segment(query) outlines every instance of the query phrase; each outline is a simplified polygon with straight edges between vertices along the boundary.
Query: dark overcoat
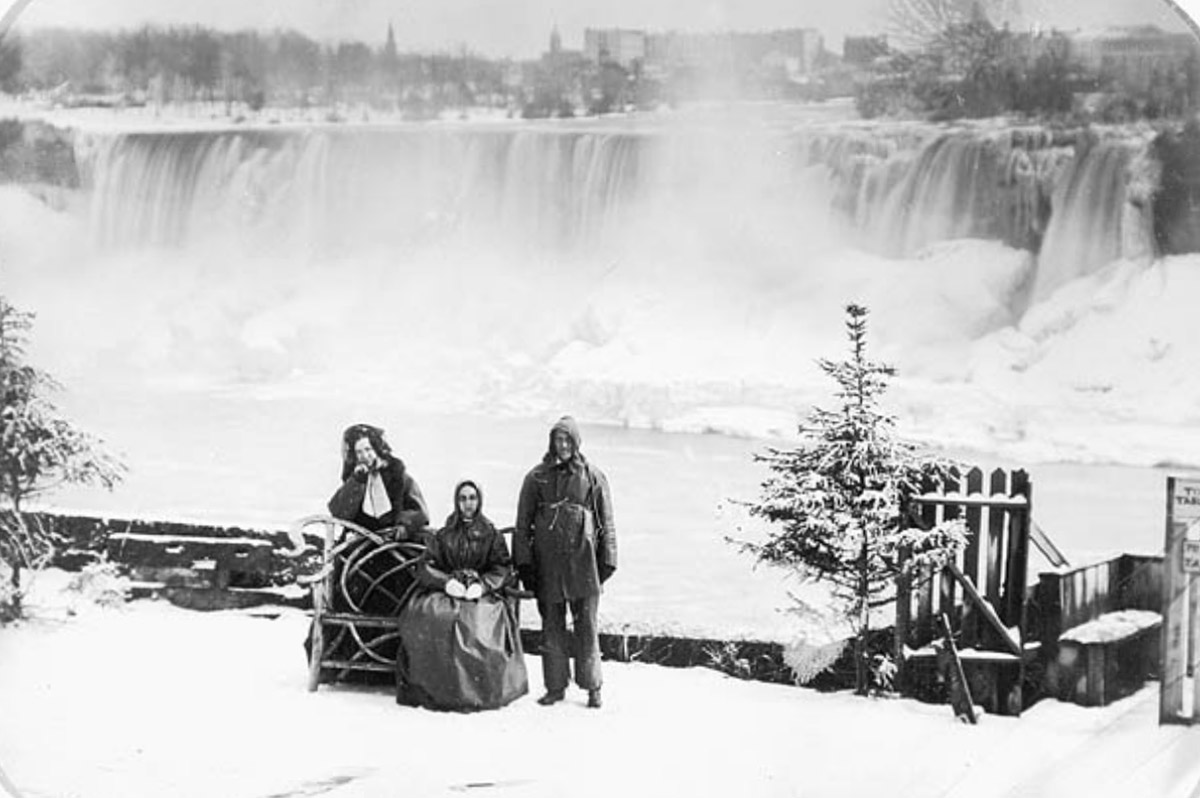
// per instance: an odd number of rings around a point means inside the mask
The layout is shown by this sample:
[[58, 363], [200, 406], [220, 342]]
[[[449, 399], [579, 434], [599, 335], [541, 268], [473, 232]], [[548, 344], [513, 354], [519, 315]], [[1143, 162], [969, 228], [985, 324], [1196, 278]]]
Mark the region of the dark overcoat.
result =
[[[398, 623], [402, 648], [397, 659], [398, 700], [437, 709], [472, 710], [495, 708], [505, 705], [528, 692], [528, 680], [523, 656], [515, 600], [504, 597], [503, 589], [511, 577], [511, 560], [503, 536], [482, 513], [468, 523], [455, 512], [440, 531], [427, 537], [426, 553], [417, 571], [417, 581], [425, 588], [402, 610]], [[451, 577], [465, 583], [478, 581], [485, 591], [477, 601], [450, 597], [443, 590]]]
[[383, 466], [379, 472], [392, 507], [388, 512], [377, 518], [365, 513], [362, 508], [366, 490], [366, 477], [350, 472], [328, 503], [329, 513], [335, 517], [350, 521], [372, 531], [394, 526], [403, 526], [408, 533], [416, 533], [429, 525], [429, 515], [424, 498], [414, 479], [408, 474], [402, 462], [394, 457], [385, 457]]
[[[609, 485], [604, 473], [580, 453], [581, 437], [575, 423], [560, 421], [551, 431], [550, 448], [543, 460], [528, 473], [522, 484], [513, 539], [514, 561], [528, 587], [535, 591], [540, 602], [558, 603], [601, 594], [601, 583], [616, 570], [617, 544]], [[559, 462], [553, 449], [553, 431], [562, 429], [572, 436], [575, 454], [569, 461]]]

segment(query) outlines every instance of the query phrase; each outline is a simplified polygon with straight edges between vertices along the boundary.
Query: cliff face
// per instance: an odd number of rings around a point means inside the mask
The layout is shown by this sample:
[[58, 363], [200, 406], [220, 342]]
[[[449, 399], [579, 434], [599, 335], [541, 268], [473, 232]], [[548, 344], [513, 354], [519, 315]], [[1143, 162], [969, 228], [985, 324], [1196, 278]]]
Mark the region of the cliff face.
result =
[[63, 188], [78, 188], [80, 183], [72, 132], [38, 121], [6, 119], [0, 121], [0, 182], [53, 186]]
[[1179, 254], [1200, 251], [1200, 125], [1194, 119], [1178, 132], [1162, 132], [1155, 143], [1155, 155], [1162, 165], [1162, 175], [1160, 187], [1154, 198], [1154, 211], [1156, 243], [1161, 254]]

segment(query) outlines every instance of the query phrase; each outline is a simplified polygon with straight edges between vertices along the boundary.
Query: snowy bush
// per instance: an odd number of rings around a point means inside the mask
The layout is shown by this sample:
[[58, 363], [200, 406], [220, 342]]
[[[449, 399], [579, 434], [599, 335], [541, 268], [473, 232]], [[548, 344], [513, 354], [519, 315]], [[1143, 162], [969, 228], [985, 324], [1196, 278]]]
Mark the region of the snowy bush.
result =
[[80, 603], [109, 608], [120, 606], [128, 601], [130, 587], [128, 578], [120, 574], [115, 563], [107, 562], [98, 562], [85, 566], [82, 570], [71, 577], [66, 589], [73, 596], [72, 607]]
[[738, 645], [730, 640], [721, 644], [706, 647], [704, 653], [708, 660], [707, 666], [740, 679], [753, 679], [753, 671], [750, 662], [747, 658], [740, 656]]
[[19, 617], [19, 603], [16, 597], [12, 577], [11, 569], [0, 560], [0, 626]]
[[840, 640], [819, 644], [810, 643], [807, 639], [799, 639], [785, 646], [783, 653], [784, 662], [790, 669], [797, 684], [807, 684], [819, 675], [832, 668], [842, 654], [848, 641]]
[[870, 670], [872, 690], [877, 694], [889, 694], [893, 692], [895, 687], [895, 680], [898, 673], [898, 667], [892, 657], [886, 653], [880, 653], [872, 657]]

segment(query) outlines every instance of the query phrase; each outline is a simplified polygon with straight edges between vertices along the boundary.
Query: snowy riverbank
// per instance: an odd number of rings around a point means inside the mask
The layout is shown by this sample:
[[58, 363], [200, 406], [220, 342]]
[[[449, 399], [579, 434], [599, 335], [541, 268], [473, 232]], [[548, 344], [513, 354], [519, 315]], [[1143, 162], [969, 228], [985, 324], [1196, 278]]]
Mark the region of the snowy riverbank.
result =
[[[871, 796], [882, 788], [912, 798], [971, 798], [1153, 795], [1157, 798], [1187, 798], [1200, 782], [1200, 737], [1183, 727], [1157, 727], [1157, 684], [1109, 707], [1091, 709], [1049, 700], [1038, 703], [1021, 718], [985, 717], [976, 728], [957, 723], [948, 708], [905, 700], [873, 700], [777, 685], [742, 682], [709, 670], [606, 663], [605, 708], [587, 711], [578, 691], [556, 708], [538, 707], [533, 694], [502, 710], [474, 715], [442, 714], [396, 706], [386, 690], [325, 687], [309, 695], [301, 647], [306, 621], [299, 612], [264, 618], [237, 612], [194, 613], [147, 600], [108, 610], [77, 599], [70, 615], [64, 575], [50, 571], [39, 580], [31, 620], [0, 631], [0, 764], [23, 798], [258, 798], [323, 794], [332, 798], [481, 794], [518, 797], [647, 796]], [[538, 686], [538, 658], [528, 658], [535, 690]]]

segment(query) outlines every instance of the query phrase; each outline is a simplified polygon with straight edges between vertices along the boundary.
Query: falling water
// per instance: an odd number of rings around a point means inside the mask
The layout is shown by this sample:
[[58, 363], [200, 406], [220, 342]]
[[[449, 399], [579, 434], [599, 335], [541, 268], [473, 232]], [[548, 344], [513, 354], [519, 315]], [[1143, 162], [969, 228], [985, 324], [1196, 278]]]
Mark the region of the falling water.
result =
[[328, 253], [358, 242], [407, 247], [433, 236], [483, 237], [536, 242], [554, 248], [576, 245], [605, 234], [636, 187], [644, 138], [605, 134], [543, 136], [531, 131], [459, 133], [438, 131], [374, 129], [347, 131], [181, 133], [141, 133], [112, 137], [88, 147], [93, 191], [92, 227], [98, 244], [106, 249], [164, 245], [182, 247], [199, 240], [232, 237], [249, 249], [285, 245], [295, 253]]
[[725, 222], [735, 224], [745, 210], [759, 211], [785, 225], [789, 214], [805, 236], [818, 235], [820, 226], [804, 224], [820, 202], [852, 232], [856, 244], [889, 257], [909, 257], [932, 243], [963, 238], [988, 239], [1041, 254], [1040, 292], [1101, 268], [1127, 251], [1124, 240], [1147, 240], [1149, 215], [1128, 213], [1125, 187], [1132, 144], [1115, 141], [1079, 148], [1074, 140], [1027, 129], [1007, 131], [866, 130], [834, 127], [773, 134], [747, 145], [732, 136], [685, 136], [668, 132], [526, 129], [482, 130], [389, 129], [126, 134], [91, 143], [83, 160], [94, 189], [92, 227], [97, 243], [105, 247], [186, 245], [194, 239], [232, 237], [251, 250], [286, 245], [294, 253], [330, 253], [362, 242], [407, 249], [434, 240], [483, 240], [524, 252], [596, 250], [636, 230], [681, 229], [722, 201], [732, 209]]
[[71, 280], [94, 287], [85, 306], [63, 305], [63, 318], [91, 314], [100, 333], [76, 356], [79, 366], [115, 376], [131, 366], [167, 379], [223, 384], [367, 384], [398, 401], [471, 408], [499, 400], [524, 409], [537, 402], [574, 404], [604, 418], [662, 420], [702, 406], [786, 404], [814, 355], [836, 351], [839, 309], [850, 300], [872, 306], [886, 355], [911, 374], [945, 380], [960, 371], [963, 353], [988, 334], [1015, 325], [1026, 308], [1033, 256], [1041, 260], [1040, 289], [1093, 272], [1130, 250], [1114, 245], [1147, 220], [1129, 212], [1128, 159], [1138, 145], [1104, 141], [1076, 156], [1077, 136], [1032, 128], [889, 126], [837, 123], [749, 128], [739, 124], [635, 126], [579, 124], [281, 128], [78, 134], [76, 145], [89, 240]]
[[1034, 292], [1035, 299], [1044, 298], [1063, 285], [1096, 271], [1119, 258], [1131, 258], [1148, 254], [1150, 215], [1148, 208], [1139, 209], [1127, 202], [1127, 188], [1133, 149], [1123, 142], [1104, 142], [1093, 146], [1073, 162], [1056, 189], [1053, 200], [1054, 211], [1040, 254]]

